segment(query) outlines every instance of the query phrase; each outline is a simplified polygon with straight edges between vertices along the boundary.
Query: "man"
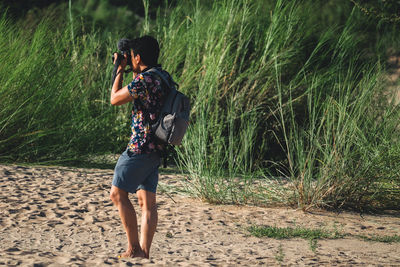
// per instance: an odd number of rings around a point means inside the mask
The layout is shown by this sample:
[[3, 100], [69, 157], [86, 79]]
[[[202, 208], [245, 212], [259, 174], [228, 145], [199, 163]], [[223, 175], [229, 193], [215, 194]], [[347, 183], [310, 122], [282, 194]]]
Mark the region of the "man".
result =
[[[123, 75], [127, 62], [126, 55], [119, 67], [111, 92], [111, 105], [120, 105], [132, 102], [131, 137], [126, 150], [121, 155], [115, 167], [110, 197], [117, 208], [127, 237], [128, 245], [126, 252], [118, 257], [140, 257], [149, 258], [150, 248], [155, 231], [158, 219], [156, 201], [156, 189], [158, 181], [158, 168], [160, 164], [159, 152], [164, 149], [151, 134], [149, 125], [155, 122], [159, 115], [166, 93], [162, 86], [159, 78], [146, 71], [155, 66], [161, 71], [161, 67], [157, 64], [159, 53], [159, 46], [157, 40], [149, 36], [144, 36], [130, 41], [133, 76], [133, 81], [126, 86], [122, 88]], [[140, 243], [138, 235], [138, 228], [135, 210], [128, 197], [129, 193], [137, 193], [138, 201], [142, 211]]]

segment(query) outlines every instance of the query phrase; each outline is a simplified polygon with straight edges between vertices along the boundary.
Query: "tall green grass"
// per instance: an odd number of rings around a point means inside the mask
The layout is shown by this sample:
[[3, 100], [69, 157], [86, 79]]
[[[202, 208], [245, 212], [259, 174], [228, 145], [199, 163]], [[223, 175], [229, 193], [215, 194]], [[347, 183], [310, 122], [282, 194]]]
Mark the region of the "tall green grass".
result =
[[[0, 59], [3, 63], [0, 69], [1, 84], [0, 95], [0, 157], [2, 161], [28, 161], [54, 163], [80, 159], [90, 152], [104, 153], [115, 150], [117, 145], [121, 145], [121, 132], [126, 124], [127, 115], [123, 115], [109, 105], [109, 82], [111, 67], [109, 63], [111, 50], [116, 38], [111, 36], [100, 40], [95, 33], [80, 33], [76, 30], [74, 38], [71, 38], [71, 28], [65, 20], [54, 17], [46, 18], [30, 30], [26, 30], [24, 23], [15, 24], [3, 16], [0, 23], [0, 44], [1, 48]], [[67, 25], [63, 27], [57, 27], [56, 24]]]
[[[306, 209], [319, 206], [331, 207], [376, 205], [378, 195], [389, 200], [394, 193], [381, 189], [389, 184], [398, 193], [399, 168], [390, 163], [398, 161], [398, 107], [391, 106], [383, 96], [386, 91], [384, 78], [386, 49], [399, 44], [387, 43], [378, 36], [369, 34], [379, 28], [350, 5], [343, 2], [336, 8], [329, 3], [302, 1], [268, 1], [218, 1], [207, 7], [197, 2], [160, 15], [154, 31], [163, 43], [163, 49], [167, 51], [166, 67], [178, 76], [183, 88], [194, 100], [193, 123], [183, 146], [178, 152], [180, 166], [189, 171], [189, 189], [196, 195], [211, 202], [230, 203], [257, 202], [261, 194], [265, 202], [280, 200]], [[260, 189], [260, 168], [269, 178], [263, 181], [268, 188]], [[283, 176], [285, 183], [271, 180], [271, 174]], [[390, 37], [395, 33], [382, 26], [380, 30]]]
[[[3, 16], [0, 22], [0, 61], [5, 62], [0, 68], [0, 98], [0, 160], [7, 161], [61, 162], [82, 159], [93, 153], [100, 154], [122, 151], [129, 136], [129, 107], [111, 107], [108, 101], [110, 85], [111, 68], [109, 56], [116, 47], [117, 40], [123, 36], [148, 33], [157, 37], [161, 46], [161, 62], [192, 100], [191, 124], [182, 146], [176, 149], [176, 164], [188, 174], [188, 190], [195, 196], [213, 203], [243, 203], [262, 204], [279, 202], [308, 209], [315, 207], [394, 207], [400, 203], [398, 196], [400, 167], [396, 166], [400, 155], [398, 115], [400, 110], [388, 100], [389, 92], [385, 83], [385, 64], [388, 49], [399, 50], [397, 26], [369, 19], [348, 1], [258, 1], [232, 0], [228, 1], [179, 1], [173, 9], [160, 8], [154, 21], [148, 16], [129, 32], [122, 30], [108, 31], [88, 25], [81, 13], [67, 14], [60, 18], [50, 16], [26, 30]], [[144, 0], [145, 14], [151, 3]]]

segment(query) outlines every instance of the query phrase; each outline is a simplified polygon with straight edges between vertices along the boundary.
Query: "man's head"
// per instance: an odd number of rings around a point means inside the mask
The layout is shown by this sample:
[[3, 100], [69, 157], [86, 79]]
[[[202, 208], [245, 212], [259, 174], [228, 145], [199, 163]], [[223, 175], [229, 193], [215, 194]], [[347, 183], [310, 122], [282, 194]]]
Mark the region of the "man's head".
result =
[[141, 37], [131, 40], [131, 45], [132, 63], [135, 69], [136, 66], [141, 63], [146, 66], [149, 67], [157, 65], [160, 50], [159, 45], [156, 39], [150, 36], [146, 35], [146, 36]]

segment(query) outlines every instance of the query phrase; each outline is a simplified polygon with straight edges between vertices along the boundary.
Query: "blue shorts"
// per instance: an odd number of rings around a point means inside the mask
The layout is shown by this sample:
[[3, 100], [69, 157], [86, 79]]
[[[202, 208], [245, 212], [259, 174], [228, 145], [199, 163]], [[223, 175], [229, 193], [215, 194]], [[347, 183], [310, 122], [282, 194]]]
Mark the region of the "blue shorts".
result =
[[159, 153], [143, 154], [132, 154], [129, 150], [125, 150], [121, 155], [118, 160], [114, 170], [114, 175], [113, 180], [111, 184], [127, 192], [134, 193], [138, 190], [141, 189], [155, 193], [156, 193], [156, 190], [158, 182], [158, 170], [160, 163], [160, 158]]

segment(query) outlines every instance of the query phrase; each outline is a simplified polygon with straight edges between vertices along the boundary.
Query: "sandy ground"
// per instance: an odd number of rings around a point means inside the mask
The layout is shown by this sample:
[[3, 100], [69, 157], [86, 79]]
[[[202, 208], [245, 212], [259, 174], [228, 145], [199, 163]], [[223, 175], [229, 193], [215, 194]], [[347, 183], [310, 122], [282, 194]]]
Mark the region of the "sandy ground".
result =
[[[158, 197], [159, 207], [159, 223], [152, 247], [150, 260], [142, 259], [118, 260], [116, 256], [125, 248], [125, 236], [116, 210], [109, 199], [109, 189], [113, 170], [80, 169], [60, 167], [42, 167], [4, 166], [0, 165], [1, 193], [0, 198], [1, 224], [0, 243], [0, 265], [13, 266], [105, 266], [109, 265], [126, 266], [138, 265], [143, 266], [271, 266], [279, 265], [292, 266], [314, 265], [319, 266], [400, 266], [400, 243], [388, 243], [365, 241], [355, 237], [349, 237], [333, 240], [319, 240], [313, 251], [309, 241], [301, 239], [280, 240], [250, 236], [246, 229], [250, 225], [291, 226], [303, 226], [309, 228], [335, 229], [347, 234], [376, 236], [393, 235], [400, 235], [400, 218], [395, 216], [375, 216], [346, 213], [337, 214], [323, 211], [311, 213], [282, 208], [268, 208], [241, 206], [218, 206], [206, 204], [177, 193], [160, 193]], [[162, 175], [160, 179], [161, 187], [172, 189], [181, 186], [178, 177], [170, 175]], [[132, 195], [132, 199], [137, 206], [137, 199]]]

